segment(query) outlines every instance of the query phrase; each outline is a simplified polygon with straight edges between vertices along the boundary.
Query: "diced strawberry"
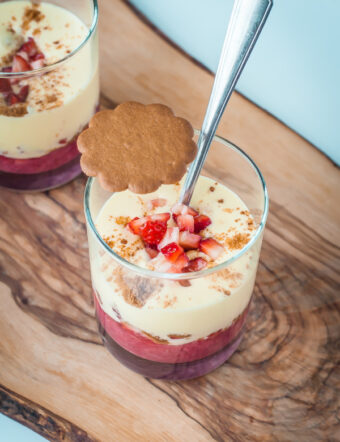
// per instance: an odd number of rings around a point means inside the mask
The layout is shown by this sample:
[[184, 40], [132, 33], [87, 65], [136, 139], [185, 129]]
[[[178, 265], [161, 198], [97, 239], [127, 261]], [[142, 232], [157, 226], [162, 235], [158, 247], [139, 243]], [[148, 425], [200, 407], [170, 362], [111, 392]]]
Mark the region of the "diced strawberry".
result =
[[31, 37], [29, 37], [27, 42], [24, 43], [19, 50], [25, 52], [31, 58], [35, 56], [37, 54], [38, 50], [37, 46], [34, 39]]
[[187, 231], [191, 233], [194, 232], [194, 218], [192, 215], [186, 214], [184, 215], [178, 215], [176, 221], [180, 231]]
[[180, 255], [184, 252], [183, 248], [174, 242], [169, 244], [168, 244], [160, 250], [163, 254], [169, 261], [174, 262], [177, 260]]
[[204, 215], [199, 215], [194, 218], [194, 232], [197, 233], [204, 229], [211, 224], [212, 221], [211, 220], [208, 216]]
[[147, 217], [148, 218], [153, 221], [162, 222], [167, 223], [167, 222], [170, 218], [170, 213], [157, 213], [159, 214], [154, 214]]
[[217, 241], [212, 238], [207, 238], [205, 239], [204, 239], [200, 242], [199, 249], [204, 253], [211, 257], [214, 260], [218, 258], [224, 250], [223, 246], [217, 242]]
[[0, 92], [3, 93], [8, 93], [12, 91], [11, 85], [9, 80], [5, 78], [0, 78]]
[[173, 242], [178, 243], [179, 241], [179, 228], [177, 227], [169, 227], [166, 232], [163, 238], [159, 244], [158, 245], [158, 250], [160, 250], [168, 244], [172, 243]]
[[198, 212], [189, 206], [179, 203], [177, 203], [172, 207], [171, 211], [173, 215], [174, 216], [180, 215], [184, 215], [188, 214], [193, 216], [197, 216], [198, 214]]
[[187, 250], [190, 249], [195, 249], [199, 247], [199, 244], [201, 239], [200, 235], [198, 235], [191, 233], [187, 231], [181, 231], [179, 235], [179, 243], [183, 248]]
[[157, 199], [153, 199], [149, 201], [148, 201], [147, 205], [147, 209], [150, 210], [154, 209], [156, 207], [162, 207], [166, 205], [167, 201], [166, 199], [162, 198], [155, 198]]
[[207, 266], [207, 261], [202, 258], [198, 257], [194, 259], [188, 262], [190, 263], [183, 269], [183, 272], [194, 272], [199, 271], [203, 269]]
[[155, 271], [167, 273], [171, 269], [172, 265], [172, 263], [166, 259], [164, 255], [160, 253], [151, 261], [150, 261]]
[[32, 69], [37, 69], [41, 68], [45, 66], [45, 63], [43, 59], [40, 59], [32, 61], [31, 62], [30, 64]]
[[184, 253], [183, 252], [171, 266], [168, 272], [173, 273], [178, 273], [182, 272], [184, 268], [188, 265], [189, 261], [189, 260], [186, 254]]
[[138, 235], [140, 234], [140, 229], [146, 221], [147, 220], [146, 217], [142, 218], [135, 217], [133, 220], [128, 223], [128, 226], [131, 232]]
[[13, 59], [12, 66], [12, 72], [22, 72], [30, 70], [30, 66], [28, 62], [23, 58], [19, 55], [15, 55]]
[[7, 105], [11, 106], [12, 105], [19, 103], [20, 101], [16, 94], [15, 94], [12, 92], [6, 96], [6, 101]]
[[21, 57], [26, 61], [29, 62], [29, 57], [27, 53], [23, 51], [19, 51], [15, 54]]
[[22, 86], [17, 94], [17, 96], [21, 102], [25, 102], [28, 95], [29, 90], [29, 86], [27, 85], [23, 86]]
[[158, 250], [148, 245], [147, 246], [146, 244], [145, 249], [151, 259], [155, 258], [158, 254]]
[[30, 59], [33, 61], [42, 60], [40, 59], [45, 59], [45, 55], [41, 52], [40, 52], [36, 54]]
[[140, 228], [140, 235], [142, 238], [146, 243], [156, 245], [161, 241], [165, 234], [167, 229], [167, 225], [166, 222], [161, 221], [157, 221], [147, 220], [145, 224]]

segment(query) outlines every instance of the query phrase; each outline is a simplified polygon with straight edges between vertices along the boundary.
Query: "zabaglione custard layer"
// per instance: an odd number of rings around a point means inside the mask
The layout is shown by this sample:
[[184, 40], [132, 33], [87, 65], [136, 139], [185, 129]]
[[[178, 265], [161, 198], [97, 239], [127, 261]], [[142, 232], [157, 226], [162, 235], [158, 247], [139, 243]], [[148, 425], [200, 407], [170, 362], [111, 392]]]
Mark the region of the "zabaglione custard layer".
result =
[[[17, 173], [31, 173], [45, 171], [45, 168], [36, 160], [58, 149], [62, 149], [69, 145], [87, 124], [97, 107], [99, 92], [97, 52], [92, 45], [87, 44], [62, 65], [44, 74], [21, 79], [19, 83], [11, 81], [11, 91], [20, 97], [20, 92], [27, 86], [28, 93], [24, 100], [10, 102], [8, 92], [4, 89], [7, 84], [0, 74], [0, 148], [0, 170]], [[35, 59], [43, 59], [41, 66], [51, 65], [67, 56], [85, 40], [89, 32], [88, 27], [75, 15], [65, 9], [49, 3], [33, 3], [21, 0], [0, 2], [0, 70], [6, 71], [18, 68], [13, 61], [13, 57], [22, 62], [25, 68], [25, 61], [29, 63], [32, 69], [38, 67]], [[36, 47], [32, 56], [25, 48], [33, 40]], [[27, 171], [23, 162], [15, 162], [15, 160], [27, 160]], [[72, 150], [78, 154], [75, 143]], [[64, 151], [65, 158], [71, 153]], [[37, 51], [41, 57], [37, 56]]]
[[[229, 341], [236, 338], [244, 323], [252, 295], [258, 260], [258, 247], [253, 247], [226, 268], [203, 277], [179, 281], [141, 276], [119, 264], [102, 249], [91, 257], [91, 271], [98, 317], [106, 331], [120, 346], [141, 357], [161, 362], [183, 362], [201, 358], [218, 351]], [[128, 223], [136, 217], [169, 212], [179, 198], [182, 182], [172, 185], [163, 185], [155, 192], [144, 195], [137, 195], [128, 190], [112, 194], [103, 206], [95, 220], [96, 230], [111, 249], [126, 260], [142, 268], [154, 270], [155, 260], [150, 257], [141, 239], [128, 228]], [[213, 237], [224, 249], [214, 261], [201, 251], [187, 249], [186, 253], [190, 260], [200, 257], [206, 260], [207, 268], [214, 267], [233, 257], [248, 244], [256, 230], [254, 221], [243, 201], [228, 188], [206, 177], [200, 176], [190, 206], [198, 212], [207, 215], [212, 223], [198, 233], [202, 239]], [[162, 201], [162, 206], [150, 208], [153, 201]], [[176, 223], [173, 217], [168, 220], [168, 227], [172, 228]]]

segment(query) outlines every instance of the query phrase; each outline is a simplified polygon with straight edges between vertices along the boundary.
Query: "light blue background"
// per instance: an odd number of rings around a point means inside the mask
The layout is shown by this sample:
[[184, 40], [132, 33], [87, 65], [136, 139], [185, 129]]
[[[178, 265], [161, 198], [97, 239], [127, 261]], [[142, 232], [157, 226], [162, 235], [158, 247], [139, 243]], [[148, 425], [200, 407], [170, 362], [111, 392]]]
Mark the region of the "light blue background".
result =
[[[274, 0], [274, 5], [263, 31], [254, 49], [238, 83], [237, 90], [282, 121], [322, 150], [340, 165], [340, 119], [339, 115], [340, 95], [340, 0]], [[211, 70], [215, 72], [228, 21], [233, 4], [233, 0], [132, 0], [131, 3], [138, 9], [173, 41]]]
[[0, 413], [0, 442], [46, 442], [46, 439], [22, 425], [13, 420], [8, 418]]

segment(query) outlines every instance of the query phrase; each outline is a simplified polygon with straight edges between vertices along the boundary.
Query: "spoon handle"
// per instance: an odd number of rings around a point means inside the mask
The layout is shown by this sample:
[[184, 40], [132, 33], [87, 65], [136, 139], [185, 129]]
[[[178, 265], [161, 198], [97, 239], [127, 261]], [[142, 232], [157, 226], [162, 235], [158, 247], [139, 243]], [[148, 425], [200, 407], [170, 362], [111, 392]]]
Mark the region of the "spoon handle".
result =
[[189, 205], [195, 185], [201, 170], [213, 138], [222, 115], [233, 90], [252, 50], [267, 18], [272, 6], [272, 0], [235, 0], [222, 49], [217, 71], [207, 109], [198, 141], [198, 152], [196, 157], [188, 171], [187, 177], [180, 196], [180, 202]]

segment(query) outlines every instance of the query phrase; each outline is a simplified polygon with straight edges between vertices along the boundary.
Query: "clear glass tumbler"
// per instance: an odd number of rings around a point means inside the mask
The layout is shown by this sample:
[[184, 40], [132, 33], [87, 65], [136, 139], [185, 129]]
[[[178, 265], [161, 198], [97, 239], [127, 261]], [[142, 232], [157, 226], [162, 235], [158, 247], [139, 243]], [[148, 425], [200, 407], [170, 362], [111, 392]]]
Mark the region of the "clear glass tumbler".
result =
[[[77, 136], [87, 125], [93, 114], [98, 110], [99, 102], [98, 49], [97, 27], [98, 11], [97, 0], [45, 0], [37, 3], [19, 0], [7, 0], [0, 2], [0, 17], [6, 23], [0, 23], [0, 186], [20, 191], [39, 191], [57, 187], [70, 181], [81, 173], [79, 161], [80, 155], [77, 146]], [[7, 48], [14, 48], [13, 52], [2, 57]], [[39, 53], [32, 46], [33, 41], [38, 45]], [[15, 66], [13, 55], [20, 62]]]
[[[105, 346], [125, 366], [147, 377], [176, 380], [198, 377], [213, 370], [225, 362], [236, 350], [242, 338], [245, 322], [252, 298], [263, 233], [268, 211], [268, 198], [265, 183], [260, 171], [252, 160], [240, 149], [228, 141], [216, 136], [209, 152], [202, 174], [224, 185], [237, 194], [247, 206], [255, 222], [255, 231], [250, 241], [230, 259], [216, 266], [198, 272], [173, 274], [156, 272], [132, 264], [115, 253], [102, 239], [96, 229], [96, 217], [106, 201], [112, 194], [102, 189], [96, 179], [90, 178], [87, 183], [85, 194], [85, 211], [88, 235], [93, 294], [99, 331]], [[168, 305], [158, 309], [151, 308], [148, 301], [141, 305], [130, 305], [126, 302], [121, 290], [129, 291], [143, 300], [144, 295], [151, 296], [149, 301], [160, 286], [169, 293], [191, 293], [192, 307], [181, 310]], [[229, 282], [233, 290], [217, 302], [196, 305], [195, 294], [204, 287], [216, 280]], [[168, 339], [159, 339], [155, 333], [159, 326], [166, 327], [169, 331]], [[190, 333], [193, 330], [200, 335], [200, 339], [193, 339]], [[117, 285], [117, 278], [123, 283]]]

